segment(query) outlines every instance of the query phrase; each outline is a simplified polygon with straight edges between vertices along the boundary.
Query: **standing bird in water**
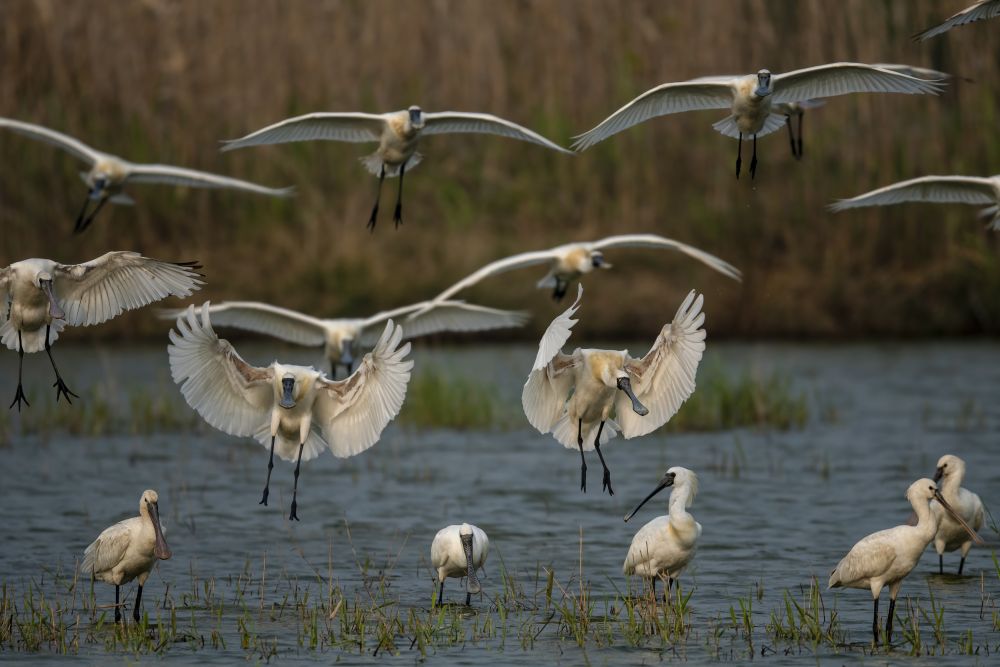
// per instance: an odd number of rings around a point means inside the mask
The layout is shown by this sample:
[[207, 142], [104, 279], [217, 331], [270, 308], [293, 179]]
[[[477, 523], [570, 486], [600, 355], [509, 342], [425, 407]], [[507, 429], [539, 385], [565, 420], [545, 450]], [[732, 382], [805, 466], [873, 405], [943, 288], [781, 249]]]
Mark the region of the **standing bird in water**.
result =
[[702, 533], [702, 527], [687, 510], [692, 504], [698, 491], [698, 479], [694, 472], [688, 469], [674, 466], [669, 469], [656, 487], [623, 521], [628, 522], [643, 505], [665, 488], [672, 487], [668, 503], [669, 515], [659, 516], [644, 525], [634, 536], [623, 566], [624, 575], [636, 574], [650, 580], [654, 599], [657, 578], [666, 578], [667, 586], [664, 596], [668, 601], [670, 589], [674, 580], [695, 555], [698, 540]]
[[327, 140], [358, 143], [379, 142], [375, 152], [360, 159], [368, 171], [379, 178], [376, 200], [367, 227], [374, 232], [383, 182], [386, 177], [399, 176], [399, 187], [393, 218], [397, 228], [402, 223], [401, 200], [404, 174], [418, 165], [423, 157], [417, 150], [423, 136], [450, 133], [481, 133], [497, 135], [533, 143], [562, 153], [573, 154], [533, 131], [517, 124], [490, 114], [450, 111], [427, 113], [417, 106], [411, 106], [406, 110], [377, 114], [357, 112], [318, 112], [283, 120], [235, 140], [225, 142], [224, 151], [250, 146], [314, 140]]
[[140, 608], [143, 586], [157, 560], [168, 560], [172, 554], [164, 538], [159, 516], [157, 491], [147, 490], [142, 493], [139, 505], [140, 516], [127, 519], [117, 523], [104, 530], [86, 549], [80, 569], [81, 573], [96, 580], [115, 585], [115, 623], [121, 622], [120, 586], [136, 579], [138, 586], [133, 607], [133, 619], [137, 624], [140, 620]]
[[572, 306], [552, 321], [542, 338], [534, 364], [522, 391], [522, 405], [529, 422], [542, 433], [550, 433], [565, 447], [579, 450], [581, 458], [581, 490], [585, 492], [587, 467], [583, 452], [596, 449], [604, 471], [602, 489], [613, 495], [609, 471], [600, 448], [620, 432], [628, 439], [649, 433], [668, 421], [694, 390], [696, 371], [705, 348], [704, 315], [701, 311], [703, 298], [692, 290], [678, 309], [672, 322], [664, 326], [649, 352], [639, 360], [631, 357], [626, 350], [577, 349], [569, 355], [560, 352], [577, 320], [572, 319], [579, 306], [583, 291], [580, 284], [577, 298]]
[[[961, 486], [965, 473], [965, 462], [959, 457], [952, 455], [946, 455], [939, 458], [934, 478], [944, 499], [961, 518], [977, 532], [982, 526], [984, 521], [984, 506], [978, 495]], [[943, 575], [943, 553], [961, 549], [961, 559], [957, 574], [961, 576], [967, 555], [973, 543], [962, 524], [952, 520], [951, 516], [936, 502], [932, 502], [931, 507], [938, 519], [938, 528], [934, 540], [934, 546], [939, 558], [939, 573]]]
[[254, 367], [243, 360], [227, 340], [219, 340], [211, 325], [207, 302], [198, 312], [192, 305], [176, 322], [177, 331], [171, 330], [168, 351], [172, 376], [186, 400], [210, 425], [228, 434], [254, 438], [270, 449], [267, 479], [260, 504], [267, 505], [270, 479], [275, 451], [284, 461], [296, 460], [290, 520], [297, 520], [297, 486], [301, 462], [316, 457], [327, 447], [339, 458], [354, 456], [375, 445], [385, 427], [398, 413], [404, 400], [413, 361], [403, 361], [410, 349], [410, 343], [401, 345], [402, 329], [389, 320], [372, 352], [365, 355], [356, 371], [344, 380], [332, 381], [315, 368], [282, 364], [276, 361], [266, 368]]
[[484, 566], [489, 550], [489, 541], [485, 532], [473, 524], [463, 523], [448, 526], [440, 530], [435, 536], [431, 546], [431, 562], [440, 583], [437, 604], [441, 604], [443, 600], [443, 590], [445, 579], [449, 577], [457, 578], [466, 577], [466, 606], [471, 605], [471, 595], [482, 590], [476, 571]]
[[878, 599], [883, 587], [890, 586], [890, 604], [886, 622], [886, 642], [891, 643], [892, 627], [895, 603], [902, 581], [916, 565], [927, 546], [935, 537], [939, 524], [937, 516], [931, 508], [931, 502], [935, 500], [977, 543], [982, 544], [982, 540], [963, 519], [959, 517], [939, 492], [934, 481], [924, 478], [909, 485], [906, 495], [917, 517], [917, 525], [903, 525], [873, 533], [860, 540], [839, 563], [830, 575], [828, 588], [846, 587], [870, 590], [874, 600], [873, 623], [873, 636], [877, 644], [879, 636]]
[[688, 111], [729, 108], [732, 114], [712, 126], [719, 132], [739, 141], [736, 169], [736, 178], [740, 176], [742, 160], [742, 141], [753, 138], [754, 150], [750, 166], [751, 178], [755, 176], [757, 164], [756, 138], [779, 130], [788, 122], [775, 106], [780, 104], [861, 92], [920, 94], [938, 94], [944, 84], [938, 81], [928, 81], [863, 63], [839, 62], [778, 74], [763, 69], [754, 74], [723, 80], [711, 77], [688, 81], [663, 84], [644, 93], [627, 104], [589, 131], [575, 138], [574, 149], [584, 150], [609, 137], [632, 126], [654, 117]]

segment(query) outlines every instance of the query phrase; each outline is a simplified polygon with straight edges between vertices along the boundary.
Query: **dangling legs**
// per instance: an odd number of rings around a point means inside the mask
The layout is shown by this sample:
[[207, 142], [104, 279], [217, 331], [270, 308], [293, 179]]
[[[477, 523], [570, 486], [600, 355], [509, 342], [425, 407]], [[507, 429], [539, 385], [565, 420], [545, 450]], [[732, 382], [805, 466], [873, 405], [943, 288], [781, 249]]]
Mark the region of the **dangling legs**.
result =
[[582, 447], [583, 442], [582, 429], [582, 418], [578, 422], [578, 445], [581, 457], [581, 489], [585, 494], [586, 490], [586, 474], [587, 468]]
[[134, 621], [138, 624], [140, 621], [140, 608], [142, 593], [143, 588], [141, 584], [138, 586], [134, 604], [133, 617]]
[[792, 122], [792, 118], [790, 115], [786, 115], [786, 127], [787, 127], [790, 144], [791, 152], [794, 158], [798, 159], [795, 139]]
[[609, 495], [613, 496], [614, 492], [611, 486], [610, 479], [610, 471], [607, 467], [600, 448], [600, 439], [605, 423], [603, 420], [599, 426], [596, 438], [595, 437], [594, 445], [603, 467], [603, 472], [602, 491], [607, 489]]
[[49, 337], [51, 326], [47, 324], [46, 329], [45, 351], [46, 350], [57, 379], [53, 386], [57, 388], [57, 403], [61, 394], [64, 395], [68, 403], [72, 403], [70, 396], [79, 398], [79, 396], [72, 392], [66, 385], [60, 375], [55, 362], [51, 354], [51, 349]]
[[375, 228], [380, 199], [382, 185], [385, 177], [385, 166], [383, 163], [380, 169], [379, 180], [377, 188], [377, 194], [374, 206], [372, 210], [370, 218], [367, 224], [368, 229], [373, 233]]
[[74, 229], [75, 233], [83, 232], [93, 221], [103, 206], [108, 200], [108, 196], [102, 196], [99, 200], [97, 205], [91, 213]]
[[740, 131], [738, 141], [738, 154], [736, 162], [736, 178], [739, 179], [741, 168], [742, 160], [741, 156], [742, 152], [742, 133]]
[[398, 192], [394, 215], [394, 221], [397, 229], [402, 223], [401, 210], [401, 201], [403, 186], [403, 181], [406, 163], [404, 162], [400, 167]]
[[797, 152], [796, 159], [801, 160], [803, 155], [803, 132], [802, 128], [804, 116], [804, 113], [800, 112], [798, 115], [799, 123], [798, 131], [797, 148]]
[[299, 479], [301, 459], [304, 446], [304, 441], [300, 445], [296, 466], [294, 473], [293, 497], [291, 506], [291, 510], [289, 520], [298, 520], [296, 509], [297, 511], [297, 484]]
[[18, 330], [18, 353], [19, 359], [18, 382], [15, 398], [10, 405], [9, 409], [17, 404], [19, 413], [20, 411], [22, 402], [30, 408], [30, 404], [27, 400], [23, 391], [22, 382], [22, 372], [24, 351], [22, 343], [20, 330]]
[[750, 172], [752, 180], [755, 178], [755, 174], [757, 165], [757, 136], [758, 135], [754, 134], [753, 139], [753, 153], [750, 166]]
[[267, 476], [266, 482], [261, 501], [258, 503], [267, 506], [267, 504], [269, 493], [269, 482], [274, 465], [273, 460], [276, 436], [273, 435], [271, 441], [270, 453]]
[[84, 221], [86, 217], [86, 212], [90, 201], [91, 191], [89, 188], [82, 207], [80, 210], [74, 225], [74, 232], [77, 233], [81, 232], [84, 228]]
[[561, 279], [562, 278], [555, 278], [556, 284], [552, 295], [554, 300], [558, 302], [562, 300], [566, 293], [568, 288], [568, 282]]

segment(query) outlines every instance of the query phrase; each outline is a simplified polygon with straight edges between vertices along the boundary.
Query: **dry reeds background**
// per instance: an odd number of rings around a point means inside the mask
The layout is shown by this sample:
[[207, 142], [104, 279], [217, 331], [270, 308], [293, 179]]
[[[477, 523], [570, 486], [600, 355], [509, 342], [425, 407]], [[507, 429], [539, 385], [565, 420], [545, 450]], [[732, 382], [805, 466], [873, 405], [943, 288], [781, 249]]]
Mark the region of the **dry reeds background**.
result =
[[[112, 249], [135, 249], [162, 259], [200, 259], [209, 280], [204, 298], [261, 299], [319, 314], [358, 315], [428, 297], [481, 264], [506, 254], [616, 233], [653, 231], [698, 245], [742, 267], [746, 280], [739, 286], [673, 254], [632, 251], [608, 255], [617, 268], [588, 283], [587, 310], [579, 330], [598, 336], [648, 337], [671, 315], [687, 289], [705, 290], [710, 332], [715, 335], [821, 336], [966, 334], [1000, 331], [1000, 234], [985, 230], [971, 207], [916, 205], [830, 214], [826, 204], [894, 181], [930, 173], [992, 174], [1000, 171], [1000, 43], [997, 22], [973, 25], [921, 44], [910, 35], [962, 8], [969, 0], [828, 0], [534, 1], [253, 0], [109, 1], [8, 0], [0, 5], [0, 115], [48, 125], [131, 160], [173, 163], [299, 189], [293, 201], [150, 186], [132, 188], [137, 207], [108, 207], [86, 235], [71, 236], [72, 221], [85, 193], [72, 156], [12, 134], [0, 134], [0, 265], [35, 255], [80, 262]], [[394, 110], [416, 103], [428, 110], [488, 111], [521, 122], [564, 144], [642, 91], [658, 83], [704, 75], [788, 70], [838, 60], [910, 63], [959, 74], [942, 98], [865, 94], [838, 98], [806, 117], [805, 160], [793, 161], [784, 132], [762, 140], [757, 182], [732, 178], [736, 144], [709, 127], [726, 112], [693, 113], [653, 120], [572, 158], [497, 137], [432, 137], [424, 143], [425, 160], [406, 182], [405, 225], [394, 232], [390, 217], [395, 181], [387, 182], [382, 219], [373, 237], [364, 228], [377, 185], [356, 160], [373, 147], [322, 142], [219, 152], [217, 143], [294, 114], [320, 110]], [[485, 304], [534, 310], [533, 335], [560, 309], [532, 287], [540, 269], [493, 280], [464, 295]], [[162, 334], [163, 324], [141, 312], [99, 329], [104, 334]]]

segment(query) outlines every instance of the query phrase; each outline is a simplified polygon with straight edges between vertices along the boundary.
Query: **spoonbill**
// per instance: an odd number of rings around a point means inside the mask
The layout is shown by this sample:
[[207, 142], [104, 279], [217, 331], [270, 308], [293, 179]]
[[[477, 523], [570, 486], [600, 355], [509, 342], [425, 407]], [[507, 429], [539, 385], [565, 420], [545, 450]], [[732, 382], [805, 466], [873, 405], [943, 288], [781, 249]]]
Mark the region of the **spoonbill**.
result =
[[[331, 368], [331, 377], [335, 377], [339, 366], [343, 366], [348, 374], [352, 373], [356, 345], [370, 347], [378, 338], [386, 321], [396, 319], [419, 310], [419, 314], [406, 322], [404, 340], [444, 331], [472, 331], [521, 326], [527, 321], [527, 313], [500, 310], [454, 301], [433, 302], [427, 301], [379, 313], [367, 318], [319, 318], [265, 303], [234, 301], [211, 305], [209, 311], [214, 326], [230, 326], [273, 336], [292, 343], [308, 346], [323, 346]], [[164, 310], [160, 316], [175, 320], [184, 310]]]
[[431, 546], [431, 562], [440, 583], [437, 604], [441, 604], [443, 600], [443, 590], [445, 579], [449, 577], [459, 578], [466, 577], [466, 606], [471, 605], [471, 595], [482, 590], [476, 571], [484, 566], [489, 550], [489, 540], [485, 532], [474, 524], [462, 523], [447, 526], [436, 533]]
[[665, 598], [669, 598], [669, 592], [673, 582], [695, 555], [698, 540], [702, 533], [702, 527], [687, 510], [692, 504], [698, 491], [698, 478], [694, 472], [686, 468], [674, 466], [668, 469], [656, 487], [623, 521], [628, 522], [646, 503], [665, 488], [672, 487], [668, 503], [669, 515], [658, 516], [647, 523], [634, 535], [623, 566], [623, 574], [628, 575], [637, 574], [651, 581], [654, 600], [656, 579], [664, 577], [667, 583]]
[[981, 218], [992, 218], [989, 228], [1000, 232], [1000, 174], [990, 177], [981, 177], [953, 175], [949, 176], [925, 176], [900, 182], [862, 194], [852, 198], [840, 200], [829, 205], [829, 209], [837, 212], [849, 209], [870, 206], [880, 206], [908, 202], [956, 203], [976, 205], [990, 205], [979, 213]]
[[196, 271], [201, 267], [195, 262], [172, 263], [151, 259], [129, 251], [114, 251], [88, 262], [74, 265], [36, 258], [20, 261], [0, 270], [0, 323], [0, 342], [19, 354], [18, 383], [15, 398], [9, 407], [29, 405], [22, 388], [23, 355], [45, 350], [56, 376], [57, 400], [63, 395], [71, 404], [71, 397], [79, 397], [65, 385], [52, 356], [51, 347], [65, 326], [90, 326], [112, 319], [127, 310], [135, 309], [170, 296], [187, 297], [202, 284]]
[[140, 609], [143, 587], [157, 560], [171, 559], [172, 553], [165, 540], [159, 517], [158, 496], [156, 490], [144, 490], [139, 503], [139, 516], [123, 520], [105, 529], [86, 549], [80, 568], [81, 573], [96, 580], [115, 585], [115, 623], [121, 622], [120, 587], [136, 579], [138, 583], [133, 609], [133, 619], [137, 624], [140, 620]]
[[940, 24], [932, 27], [914, 36], [916, 40], [922, 41], [938, 35], [957, 27], [982, 20], [1000, 17], [1000, 0], [979, 0], [979, 1], [953, 15]]
[[[131, 205], [135, 203], [123, 190], [125, 186], [134, 183], [158, 183], [190, 187], [235, 189], [263, 195], [282, 197], [291, 196], [293, 188], [269, 188], [246, 181], [195, 170], [160, 164], [148, 164], [132, 163], [114, 155], [97, 150], [66, 134], [38, 125], [0, 117], [0, 127], [11, 131], [61, 148], [89, 165], [89, 171], [80, 173], [88, 188], [88, 192], [77, 218], [74, 231], [81, 232], [89, 226], [106, 202], [122, 205]], [[91, 202], [98, 202], [91, 212], [87, 212]]]
[[254, 438], [270, 449], [267, 479], [260, 504], [267, 505], [270, 479], [275, 452], [286, 461], [296, 460], [290, 520], [297, 520], [297, 486], [301, 462], [317, 457], [327, 446], [338, 459], [357, 455], [377, 442], [383, 429], [398, 413], [404, 399], [413, 361], [403, 361], [410, 349], [410, 343], [401, 344], [402, 329], [389, 320], [372, 352], [365, 355], [356, 371], [343, 381], [333, 381], [311, 367], [280, 364], [276, 361], [266, 368], [255, 367], [245, 362], [228, 341], [219, 339], [211, 326], [208, 302], [197, 312], [192, 304], [176, 322], [176, 331], [171, 330], [168, 351], [172, 376], [186, 400], [210, 425], [228, 434]]
[[886, 642], [891, 644], [892, 626], [895, 603], [902, 581], [913, 569], [929, 543], [933, 540], [938, 529], [938, 518], [929, 506], [934, 499], [978, 544], [983, 542], [972, 528], [955, 512], [939, 492], [934, 481], [924, 478], [918, 480], [909, 486], [906, 495], [917, 517], [917, 525], [903, 525], [873, 533], [857, 542], [831, 573], [828, 588], [846, 587], [871, 590], [874, 602], [873, 633], [876, 644], [879, 635], [878, 601], [882, 588], [889, 585], [890, 604], [886, 622]]
[[620, 432], [628, 439], [649, 433], [668, 421], [694, 390], [696, 372], [705, 347], [704, 315], [701, 311], [704, 298], [692, 290], [678, 309], [672, 321], [663, 327], [649, 352], [640, 359], [632, 358], [627, 350], [577, 349], [570, 355], [560, 352], [577, 320], [572, 319], [579, 306], [583, 291], [580, 284], [577, 298], [571, 307], [553, 320], [543, 335], [534, 364], [522, 391], [522, 405], [529, 422], [541, 433], [550, 433], [565, 447], [579, 450], [581, 458], [581, 490], [585, 492], [587, 467], [583, 452], [596, 449], [603, 468], [602, 490], [614, 495], [601, 447]]
[[644, 247], [678, 251], [737, 281], [741, 281], [741, 272], [729, 263], [699, 249], [675, 240], [652, 234], [630, 234], [607, 237], [596, 241], [571, 243], [544, 250], [521, 253], [489, 263], [437, 295], [432, 302], [439, 302], [449, 298], [458, 292], [468, 288], [491, 276], [540, 264], [550, 264], [550, 271], [535, 285], [539, 289], [553, 288], [553, 298], [558, 301], [562, 299], [573, 281], [597, 269], [609, 269], [613, 266], [604, 259], [604, 250], [615, 248]]
[[688, 111], [729, 108], [732, 115], [712, 125], [717, 131], [739, 141], [736, 169], [736, 178], [740, 175], [742, 160], [742, 141], [752, 137], [754, 147], [750, 167], [751, 178], [756, 175], [756, 138], [778, 130], [787, 122], [784, 116], [775, 112], [774, 105], [852, 93], [867, 92], [918, 94], [938, 94], [944, 84], [938, 81], [928, 81], [868, 64], [839, 62], [773, 75], [768, 69], [761, 69], [757, 73], [725, 80], [709, 77], [705, 79], [662, 84], [640, 95], [589, 131], [575, 138], [574, 149], [584, 150], [614, 134], [653, 117]]
[[[939, 485], [942, 496], [964, 522], [977, 531], [982, 527], [984, 520], [984, 506], [978, 495], [961, 486], [965, 473], [965, 462], [953, 454], [940, 457], [933, 480]], [[931, 502], [931, 507], [938, 519], [938, 529], [933, 541], [939, 560], [939, 572], [943, 574], [943, 553], [961, 549], [961, 558], [958, 570], [958, 576], [962, 573], [967, 555], [973, 544], [963, 525], [953, 520], [947, 512], [942, 512], [939, 504]]]
[[374, 232], [383, 182], [386, 177], [399, 176], [399, 185], [393, 220], [397, 228], [402, 222], [401, 199], [404, 173], [420, 164], [423, 156], [417, 151], [422, 136], [451, 133], [483, 133], [497, 135], [529, 142], [563, 153], [572, 153], [533, 131], [515, 123], [490, 114], [450, 111], [429, 113], [414, 105], [405, 110], [376, 114], [356, 112], [319, 112], [286, 119], [226, 143], [224, 151], [250, 146], [314, 140], [327, 140], [356, 143], [379, 142], [375, 152], [360, 159], [368, 171], [379, 178], [376, 200], [367, 225]]

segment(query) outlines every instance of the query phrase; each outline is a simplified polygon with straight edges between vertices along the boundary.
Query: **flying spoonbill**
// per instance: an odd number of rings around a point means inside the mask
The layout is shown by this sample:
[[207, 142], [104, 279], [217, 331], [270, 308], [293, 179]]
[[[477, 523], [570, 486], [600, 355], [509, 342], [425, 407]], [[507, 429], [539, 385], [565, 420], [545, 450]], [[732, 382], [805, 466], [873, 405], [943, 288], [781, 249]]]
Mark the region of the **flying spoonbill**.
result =
[[628, 439], [649, 433], [668, 421], [694, 390], [696, 372], [705, 347], [704, 315], [701, 311], [704, 298], [692, 290], [678, 309], [672, 322], [665, 325], [648, 353], [640, 359], [631, 358], [627, 350], [576, 349], [569, 355], [560, 352], [577, 320], [572, 319], [579, 306], [583, 291], [580, 284], [577, 298], [572, 306], [552, 321], [542, 338], [534, 364], [522, 391], [522, 405], [529, 422], [542, 434], [551, 432], [558, 442], [571, 449], [579, 449], [581, 460], [581, 490], [586, 491], [586, 462], [583, 452], [596, 449], [603, 468], [602, 489], [613, 495], [609, 471], [600, 448], [619, 432]]
[[452, 577], [457, 578], [466, 577], [466, 606], [471, 605], [471, 595], [482, 590], [476, 571], [484, 566], [489, 550], [489, 541], [485, 532], [475, 525], [465, 523], [450, 525], [440, 530], [435, 536], [431, 546], [431, 564], [436, 571], [440, 585], [437, 601], [438, 605], [442, 604], [445, 578]]
[[653, 117], [688, 111], [730, 108], [731, 115], [713, 125], [717, 131], [739, 141], [736, 169], [737, 179], [741, 172], [743, 140], [752, 138], [754, 147], [750, 167], [751, 178], [755, 176], [757, 162], [756, 151], [756, 138], [778, 130], [787, 123], [785, 117], [776, 111], [775, 105], [852, 93], [867, 92], [918, 94], [938, 94], [944, 84], [938, 81], [928, 81], [868, 64], [839, 62], [773, 75], [769, 70], [761, 69], [757, 73], [725, 80], [709, 77], [704, 79], [663, 84], [644, 93], [627, 104], [592, 129], [576, 138], [574, 149], [584, 150], [614, 134]]
[[75, 265], [61, 264], [52, 260], [35, 258], [20, 261], [0, 270], [0, 322], [0, 341], [19, 355], [18, 387], [11, 406], [29, 405], [22, 388], [23, 354], [46, 350], [56, 376], [57, 400], [63, 395], [69, 403], [77, 395], [70, 390], [61, 377], [52, 356], [51, 346], [65, 326], [90, 326], [112, 319], [127, 310], [135, 309], [170, 296], [187, 297], [202, 284], [196, 271], [200, 266], [195, 263], [170, 263], [148, 258], [131, 251], [108, 252], [93, 261]]
[[[940, 458], [937, 464], [934, 480], [939, 486], [941, 495], [963, 521], [977, 531], [982, 527], [984, 520], [984, 506], [978, 495], [961, 486], [965, 473], [965, 462], [959, 457], [952, 455], [945, 455]], [[962, 575], [965, 560], [973, 542], [962, 525], [952, 519], [949, 513], [943, 511], [938, 503], [932, 501], [931, 506], [938, 519], [938, 529], [933, 541], [939, 560], [939, 572], [943, 575], [943, 553], [961, 549], [961, 558], [957, 575]]]
[[1000, 17], [1000, 0], [980, 0], [974, 4], [953, 15], [940, 24], [930, 28], [914, 36], [915, 39], [922, 41], [938, 35], [957, 27], [982, 20]]
[[741, 281], [741, 272], [729, 263], [697, 248], [675, 240], [652, 234], [629, 234], [608, 237], [596, 241], [571, 243], [544, 250], [521, 253], [489, 263], [434, 297], [433, 302], [440, 302], [478, 283], [487, 277], [540, 264], [550, 264], [550, 271], [535, 285], [539, 289], [553, 288], [553, 298], [558, 301], [562, 299], [573, 281], [597, 269], [609, 269], [613, 266], [605, 260], [603, 251], [614, 248], [639, 247], [675, 250], [684, 254], [737, 281]]
[[168, 560], [172, 554], [164, 538], [159, 516], [157, 491], [147, 489], [141, 496], [139, 506], [139, 516], [123, 520], [105, 529], [86, 549], [80, 569], [81, 573], [89, 577], [115, 586], [115, 623], [121, 622], [120, 586], [137, 579], [138, 586], [133, 607], [133, 619], [137, 624], [140, 620], [140, 608], [143, 586], [157, 560]]
[[[292, 343], [308, 346], [323, 346], [331, 368], [331, 377], [336, 377], [338, 366], [343, 366], [348, 374], [352, 372], [356, 345], [368, 348], [377, 341], [386, 321], [420, 310], [419, 314], [406, 322], [403, 340], [445, 331], [475, 331], [508, 327], [522, 326], [527, 319], [527, 313], [493, 309], [457, 301], [423, 302], [379, 313], [367, 318], [319, 318], [265, 303], [232, 301], [210, 306], [209, 311], [213, 325], [235, 327], [273, 336]], [[161, 317], [176, 319], [184, 310], [164, 310]]]
[[270, 449], [267, 479], [260, 504], [267, 505], [270, 478], [275, 451], [285, 461], [296, 460], [290, 520], [297, 520], [297, 486], [301, 462], [316, 457], [327, 447], [339, 458], [354, 456], [374, 445], [386, 425], [398, 412], [404, 399], [413, 361], [403, 361], [410, 348], [409, 342], [400, 346], [403, 331], [389, 319], [372, 352], [365, 355], [356, 371], [343, 381], [333, 381], [311, 367], [286, 365], [275, 362], [264, 368], [254, 367], [244, 361], [228, 341], [219, 339], [212, 328], [207, 303], [197, 312], [192, 305], [176, 322], [177, 331], [171, 330], [168, 350], [172, 375], [188, 403], [212, 426], [231, 435], [254, 438]]
[[852, 198], [840, 200], [830, 205], [830, 209], [837, 212], [859, 207], [888, 205], [907, 202], [958, 203], [976, 205], [990, 205], [979, 212], [981, 218], [991, 218], [990, 229], [1000, 231], [1000, 175], [989, 177], [953, 176], [925, 176], [900, 182], [862, 194]]
[[397, 227], [402, 223], [401, 200], [404, 173], [420, 164], [422, 156], [417, 150], [422, 136], [451, 133], [486, 133], [525, 141], [568, 154], [572, 153], [533, 131], [517, 124], [490, 114], [452, 111], [426, 113], [418, 106], [411, 106], [406, 110], [377, 114], [357, 112], [318, 112], [283, 120], [235, 140], [226, 142], [223, 150], [230, 150], [249, 146], [315, 140], [327, 140], [356, 143], [379, 142], [375, 152], [360, 159], [368, 171], [379, 178], [376, 200], [367, 226], [373, 231], [375, 227], [383, 181], [387, 177], [399, 176], [399, 185], [393, 220]]
[[623, 574], [628, 575], [636, 574], [651, 580], [654, 600], [656, 578], [665, 577], [667, 582], [666, 599], [674, 580], [695, 555], [698, 540], [702, 533], [702, 527], [687, 510], [693, 502], [698, 491], [698, 479], [694, 471], [676, 466], [669, 468], [656, 487], [623, 521], [628, 522], [644, 504], [665, 488], [672, 487], [668, 503], [669, 511], [668, 515], [659, 516], [646, 523], [634, 536], [623, 566]]
[[860, 540], [840, 562], [833, 571], [829, 580], [829, 588], [846, 587], [871, 590], [874, 602], [873, 633], [876, 644], [879, 636], [878, 600], [882, 587], [889, 586], [890, 604], [886, 622], [886, 641], [890, 644], [895, 601], [903, 579], [913, 570], [927, 546], [934, 538], [938, 530], [938, 518], [929, 505], [934, 499], [978, 544], [983, 542], [972, 528], [955, 512], [939, 492], [934, 481], [925, 478], [918, 480], [909, 486], [906, 495], [917, 517], [917, 525], [903, 525], [873, 533]]
[[[125, 186], [134, 183], [158, 183], [190, 187], [235, 189], [264, 195], [284, 197], [292, 194], [293, 188], [278, 189], [261, 186], [250, 182], [200, 171], [166, 165], [132, 163], [114, 155], [99, 151], [63, 133], [38, 125], [0, 117], [0, 127], [11, 131], [61, 148], [89, 165], [89, 171], [80, 173], [88, 188], [87, 196], [76, 220], [75, 231], [80, 232], [88, 227], [105, 203], [109, 201], [115, 204], [131, 205], [135, 202], [123, 190]], [[91, 201], [98, 202], [92, 211], [87, 213]]]

